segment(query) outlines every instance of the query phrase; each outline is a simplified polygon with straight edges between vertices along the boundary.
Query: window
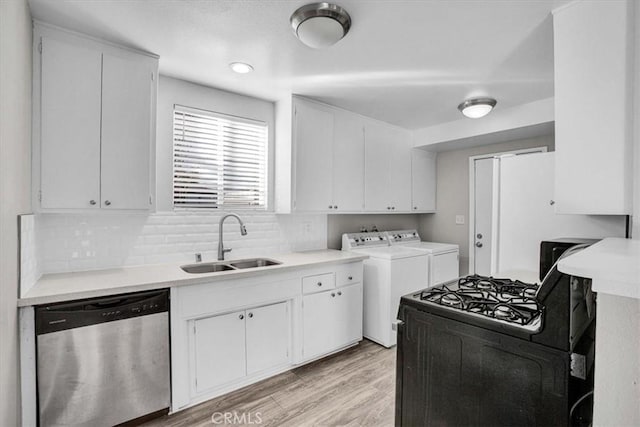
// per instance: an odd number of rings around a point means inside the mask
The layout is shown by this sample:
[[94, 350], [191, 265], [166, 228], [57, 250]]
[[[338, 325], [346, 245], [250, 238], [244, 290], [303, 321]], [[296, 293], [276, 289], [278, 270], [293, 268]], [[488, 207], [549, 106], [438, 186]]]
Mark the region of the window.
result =
[[175, 105], [174, 110], [174, 126], [173, 130], [174, 152], [173, 204], [175, 209], [193, 209], [202, 208], [217, 209], [226, 208], [263, 210], [267, 208], [267, 160], [268, 126], [263, 122]]

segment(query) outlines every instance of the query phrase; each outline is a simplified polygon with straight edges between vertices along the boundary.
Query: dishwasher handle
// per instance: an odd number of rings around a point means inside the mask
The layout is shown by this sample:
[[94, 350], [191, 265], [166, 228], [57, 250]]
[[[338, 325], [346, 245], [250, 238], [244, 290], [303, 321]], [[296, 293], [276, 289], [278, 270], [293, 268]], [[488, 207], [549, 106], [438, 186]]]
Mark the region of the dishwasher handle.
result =
[[75, 328], [159, 313], [169, 311], [169, 293], [167, 289], [152, 291], [127, 294], [47, 305], [35, 306], [36, 335], [40, 335]]

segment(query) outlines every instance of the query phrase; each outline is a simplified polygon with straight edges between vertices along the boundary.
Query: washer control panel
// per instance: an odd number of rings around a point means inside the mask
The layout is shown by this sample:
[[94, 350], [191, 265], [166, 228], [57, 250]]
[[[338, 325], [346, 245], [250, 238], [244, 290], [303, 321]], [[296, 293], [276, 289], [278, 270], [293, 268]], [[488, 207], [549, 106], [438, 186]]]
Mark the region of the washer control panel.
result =
[[389, 237], [386, 232], [367, 232], [363, 233], [345, 233], [342, 237], [342, 250], [348, 250], [358, 248], [372, 247], [389, 246]]

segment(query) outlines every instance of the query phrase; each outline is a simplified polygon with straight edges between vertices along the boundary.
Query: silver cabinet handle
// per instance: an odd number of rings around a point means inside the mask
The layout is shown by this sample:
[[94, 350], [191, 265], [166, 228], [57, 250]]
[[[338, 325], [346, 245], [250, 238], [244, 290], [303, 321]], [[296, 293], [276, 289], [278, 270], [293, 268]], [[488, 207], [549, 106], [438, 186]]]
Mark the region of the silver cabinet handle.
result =
[[549, 204], [553, 206], [555, 203], [555, 201], [554, 200], [550, 200]]
[[340, 290], [338, 293], [338, 296], [341, 296], [342, 294], [342, 293]]
[[478, 233], [477, 236], [478, 239], [482, 239], [483, 237], [484, 236], [480, 233]]
[[394, 205], [391, 209], [394, 210], [396, 209]]
[[334, 207], [331, 205], [329, 205], [328, 208], [331, 209]]
[[240, 314], [239, 317], [240, 320], [243, 320], [244, 319], [244, 315], [242, 314]]
[[322, 282], [317, 282], [317, 286], [320, 287], [322, 286]]
[[333, 297], [337, 296], [336, 295], [336, 294], [332, 292], [331, 295]]
[[419, 208], [416, 206], [414, 206], [413, 209], [416, 210]]
[[339, 207], [336, 205], [334, 205], [333, 208], [336, 209]]
[[483, 246], [484, 245], [480, 242], [476, 242], [475, 246], [479, 248], [482, 248]]
[[90, 200], [89, 204], [92, 205], [96, 205], [96, 201], [94, 200]]
[[107, 206], [110, 206], [111, 204], [112, 203], [108, 200], [105, 200], [104, 204]]
[[392, 208], [389, 206], [388, 205], [387, 210], [390, 210]]
[[248, 315], [249, 318], [253, 318], [253, 313], [250, 312]]
[[353, 277], [352, 276], [348, 276], [348, 280], [353, 280]]

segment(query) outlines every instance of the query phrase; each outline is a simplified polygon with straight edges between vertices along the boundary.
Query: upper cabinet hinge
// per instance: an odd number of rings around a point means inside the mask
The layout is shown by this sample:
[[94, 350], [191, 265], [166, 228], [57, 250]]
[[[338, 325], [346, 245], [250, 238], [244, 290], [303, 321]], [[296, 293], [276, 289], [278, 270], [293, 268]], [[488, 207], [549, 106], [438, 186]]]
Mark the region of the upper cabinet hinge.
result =
[[154, 76], [155, 78], [154, 73], [154, 72], [151, 72], [151, 80], [154, 81]]
[[41, 202], [42, 200], [42, 192], [40, 189], [38, 192], [38, 201]]
[[40, 40], [38, 46], [38, 52], [41, 53], [42, 53], [42, 40]]
[[152, 197], [150, 194], [149, 199], [149, 204], [152, 205]]

